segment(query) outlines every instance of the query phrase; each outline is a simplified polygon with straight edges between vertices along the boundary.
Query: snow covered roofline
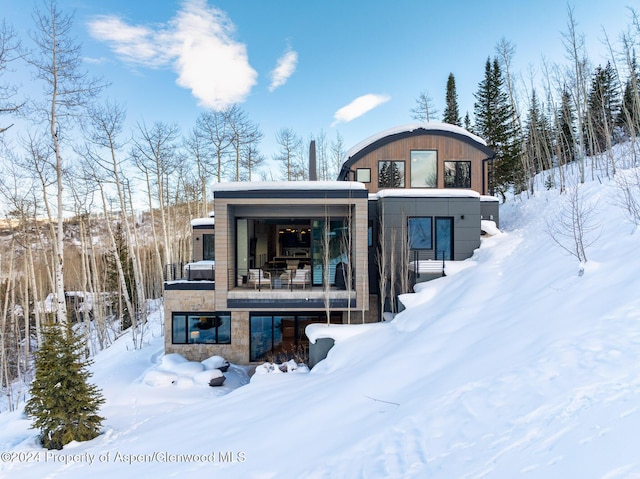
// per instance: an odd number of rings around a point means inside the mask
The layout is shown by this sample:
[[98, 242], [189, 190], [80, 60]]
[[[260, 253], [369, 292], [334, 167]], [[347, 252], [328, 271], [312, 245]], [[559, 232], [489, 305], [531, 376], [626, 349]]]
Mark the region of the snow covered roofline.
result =
[[215, 184], [212, 188], [213, 193], [228, 191], [238, 191], [291, 190], [365, 190], [365, 184], [357, 182], [333, 181], [279, 181], [275, 182], [228, 182]]
[[192, 220], [191, 221], [191, 226], [194, 227], [199, 227], [214, 226], [215, 224], [215, 218], [213, 217], [209, 217], [207, 218], [196, 218]]
[[347, 164], [352, 157], [365, 150], [386, 139], [395, 140], [397, 136], [409, 136], [413, 134], [419, 134], [423, 132], [428, 132], [459, 137], [477, 145], [481, 149], [487, 149], [488, 153], [492, 154], [487, 145], [486, 141], [463, 128], [451, 124], [438, 122], [415, 122], [409, 124], [401, 125], [384, 130], [364, 140], [348, 150], [342, 163], [343, 167]]
[[377, 199], [388, 197], [456, 197], [477, 198], [481, 198], [481, 195], [476, 191], [465, 189], [448, 189], [425, 188], [423, 189], [384, 189], [370, 195], [370, 198]]
[[353, 199], [360, 198], [367, 198], [367, 189], [363, 183], [348, 181], [293, 181], [291, 182], [234, 182], [217, 184], [212, 188], [214, 198], [241, 199], [264, 199], [265, 201], [276, 198], [280, 199], [303, 200], [315, 198], [349, 198]]

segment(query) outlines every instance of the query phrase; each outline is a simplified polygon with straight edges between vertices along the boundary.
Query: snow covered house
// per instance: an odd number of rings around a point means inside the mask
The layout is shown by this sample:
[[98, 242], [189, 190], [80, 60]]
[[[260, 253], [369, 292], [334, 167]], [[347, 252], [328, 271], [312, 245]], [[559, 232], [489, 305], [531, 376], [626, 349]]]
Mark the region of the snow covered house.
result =
[[[362, 183], [335, 181], [334, 182], [222, 183], [214, 187], [215, 232], [211, 241], [196, 228], [207, 227], [207, 220], [194, 222], [194, 254], [203, 254], [184, 268], [186, 279], [165, 282], [166, 352], [177, 352], [195, 359], [202, 359], [215, 354], [237, 363], [262, 361], [271, 356], [292, 354], [305, 349], [308, 343], [303, 331], [309, 323], [330, 321], [342, 323], [346, 314], [365, 316], [366, 321], [378, 320], [369, 310], [367, 220], [368, 192]], [[204, 261], [206, 249], [195, 244], [213, 241], [215, 255]], [[349, 276], [353, 287], [347, 287], [343, 279]], [[351, 264], [347, 275], [344, 264]], [[212, 270], [213, 277], [206, 276]]]
[[[180, 270], [179, 279], [165, 282], [165, 352], [177, 352], [197, 361], [216, 354], [236, 363], [245, 364], [307, 353], [306, 325], [313, 323], [379, 322], [404, 287], [443, 274], [444, 263], [469, 258], [480, 243], [482, 219], [498, 223], [498, 200], [486, 195], [489, 162], [494, 154], [481, 139], [456, 126], [440, 124], [415, 124], [386, 131], [361, 143], [347, 153], [338, 181], [223, 183], [213, 187], [215, 217], [192, 221], [194, 261]], [[390, 277], [404, 286], [389, 287]], [[385, 269], [379, 267], [379, 258], [387, 258]]]

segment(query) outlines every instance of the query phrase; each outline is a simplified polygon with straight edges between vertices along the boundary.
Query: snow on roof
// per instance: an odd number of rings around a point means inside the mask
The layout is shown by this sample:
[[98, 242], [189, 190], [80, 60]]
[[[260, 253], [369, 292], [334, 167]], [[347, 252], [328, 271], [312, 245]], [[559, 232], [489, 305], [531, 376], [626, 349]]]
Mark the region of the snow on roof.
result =
[[283, 190], [366, 190], [364, 183], [345, 181], [277, 181], [275, 182], [232, 182], [218, 183], [212, 187], [213, 192], [222, 191], [238, 191]]
[[495, 197], [497, 196], [485, 195], [481, 195], [480, 197], [480, 201], [483, 202], [499, 202], [499, 198]]
[[446, 189], [426, 188], [424, 189], [383, 189], [369, 196], [378, 199], [388, 197], [456, 197], [479, 198], [481, 195], [476, 191], [464, 189]]
[[415, 130], [420, 129], [435, 131], [445, 131], [466, 136], [487, 147], [486, 141], [463, 128], [451, 124], [439, 122], [415, 122], [390, 128], [377, 133], [355, 145], [355, 146], [348, 150], [344, 158], [343, 164], [351, 157], [363, 149], [375, 142], [381, 139], [391, 135], [407, 132], [411, 132]]
[[191, 220], [191, 225], [192, 227], [199, 226], [214, 226], [215, 224], [215, 218], [211, 217], [207, 218], [198, 218]]

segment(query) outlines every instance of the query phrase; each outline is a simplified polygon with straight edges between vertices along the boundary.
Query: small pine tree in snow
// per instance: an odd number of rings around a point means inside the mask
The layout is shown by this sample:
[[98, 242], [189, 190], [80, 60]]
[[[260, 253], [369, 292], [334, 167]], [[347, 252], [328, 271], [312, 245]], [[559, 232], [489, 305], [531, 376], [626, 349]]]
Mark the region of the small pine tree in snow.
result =
[[91, 364], [91, 360], [84, 360], [83, 339], [69, 327], [58, 325], [51, 325], [43, 330], [43, 345], [35, 354], [36, 375], [30, 390], [31, 397], [25, 406], [25, 413], [33, 419], [32, 428], [40, 430], [40, 441], [44, 448], [51, 449], [60, 449], [71, 441], [83, 441], [92, 439], [99, 435], [103, 418], [96, 414], [104, 400], [99, 389], [94, 385], [87, 382], [91, 374], [86, 368]]

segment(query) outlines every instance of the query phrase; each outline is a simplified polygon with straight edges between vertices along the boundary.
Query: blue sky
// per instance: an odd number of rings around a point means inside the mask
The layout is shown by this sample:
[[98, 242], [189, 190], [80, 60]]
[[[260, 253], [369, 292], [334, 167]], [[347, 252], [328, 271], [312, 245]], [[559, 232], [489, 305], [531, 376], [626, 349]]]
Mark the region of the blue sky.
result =
[[[323, 130], [331, 141], [339, 130], [346, 149], [381, 130], [412, 121], [410, 111], [421, 91], [429, 92], [442, 118], [446, 81], [450, 71], [455, 75], [461, 115], [473, 111], [473, 94], [482, 79], [486, 58], [495, 55], [495, 46], [503, 37], [515, 46], [514, 68], [529, 84], [529, 70], [537, 71], [536, 80], [541, 80], [540, 68], [542, 56], [553, 62], [565, 63], [562, 37], [567, 25], [567, 3], [554, 0], [519, 1], [507, 0], [467, 1], [447, 2], [408, 0], [387, 1], [231, 0], [138, 1], [134, 0], [58, 0], [59, 9], [75, 15], [75, 30], [90, 72], [104, 77], [112, 83], [105, 95], [126, 105], [129, 125], [132, 129], [139, 120], [175, 122], [186, 132], [205, 108], [222, 108], [237, 101], [264, 133], [262, 151], [270, 157], [276, 150], [274, 135], [279, 128], [291, 128], [304, 139]], [[634, 6], [632, 0], [583, 0], [573, 5], [579, 32], [584, 34], [592, 63], [602, 62], [606, 49], [602, 42], [604, 28], [613, 42], [631, 21], [627, 5]], [[13, 24], [28, 45], [27, 31], [31, 28], [31, 2], [0, 0], [0, 15]]]

